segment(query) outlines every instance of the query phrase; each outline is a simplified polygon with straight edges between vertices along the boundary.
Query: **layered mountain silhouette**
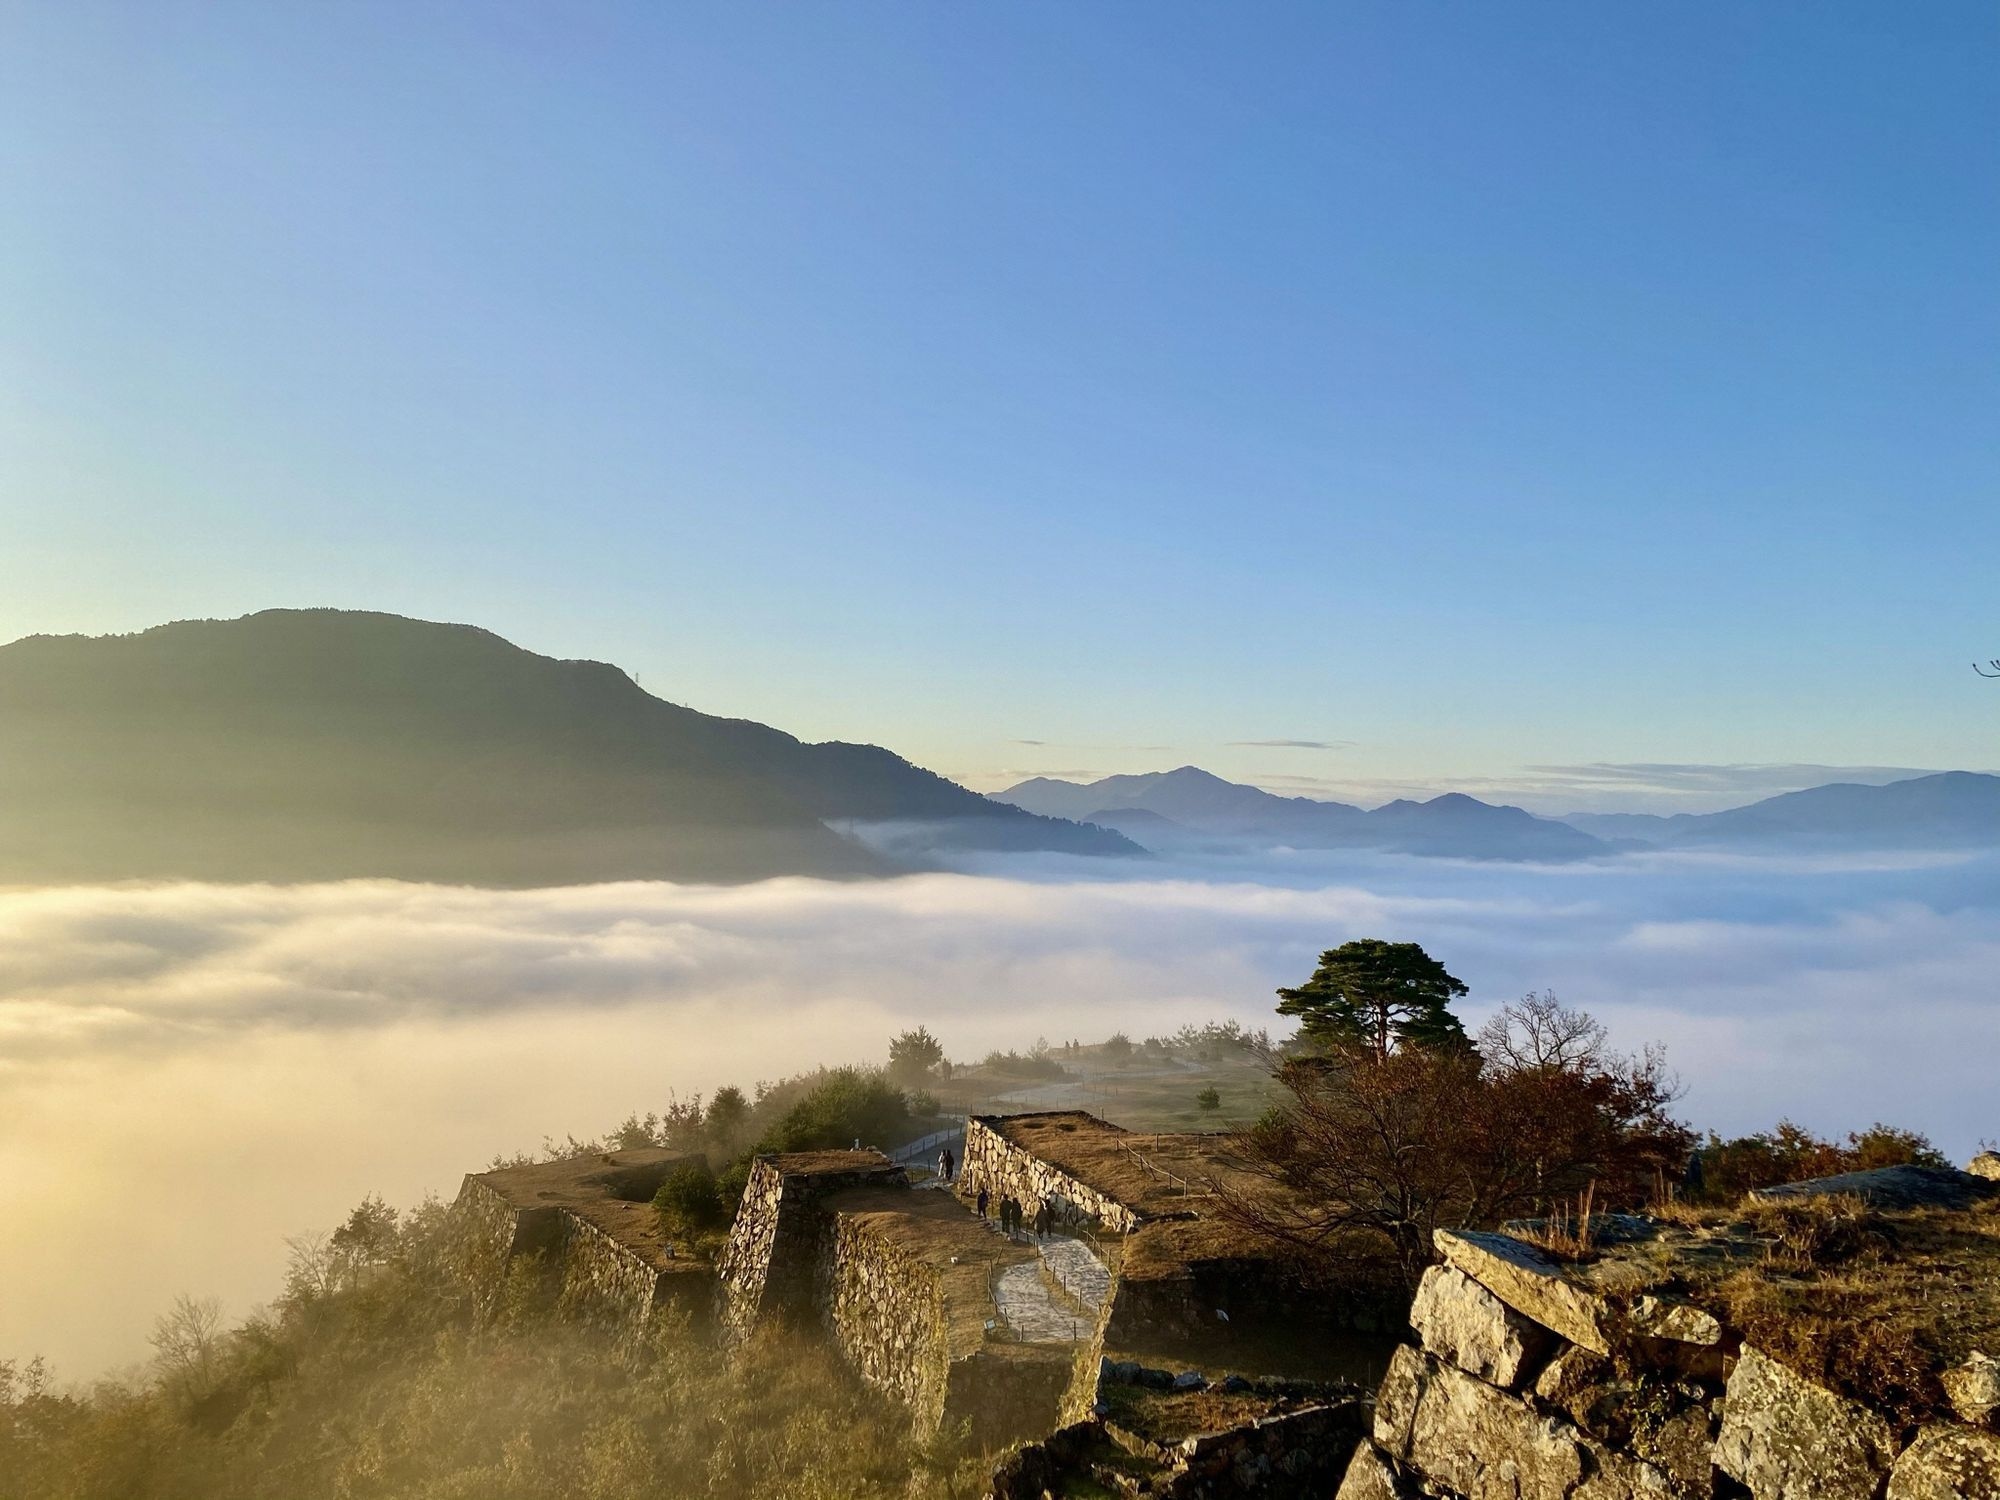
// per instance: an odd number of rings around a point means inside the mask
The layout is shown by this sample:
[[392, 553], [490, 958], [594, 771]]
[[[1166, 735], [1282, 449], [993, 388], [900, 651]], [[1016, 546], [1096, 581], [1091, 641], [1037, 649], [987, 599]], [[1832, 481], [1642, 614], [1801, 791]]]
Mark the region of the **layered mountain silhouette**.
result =
[[1847, 851], [2000, 847], [2000, 776], [1954, 770], [1885, 784], [1836, 783], [1775, 796], [1742, 807], [1706, 814], [1573, 814], [1565, 822], [1605, 839], [1658, 846]]
[[1110, 777], [1084, 784], [1036, 777], [995, 796], [1023, 809], [1114, 829], [1159, 852], [1202, 852], [1244, 847], [1365, 848], [1435, 856], [1543, 861], [1575, 859], [1649, 847], [1846, 852], [2000, 847], [2000, 776], [1954, 770], [1885, 784], [1837, 783], [1771, 797], [1742, 807], [1706, 814], [1575, 813], [1556, 820], [1454, 793], [1423, 801], [1400, 800], [1369, 810], [1338, 802], [1276, 795], [1188, 766], [1169, 772]]
[[1168, 772], [1109, 777], [1085, 784], [1036, 777], [995, 795], [998, 800], [1031, 811], [1116, 829], [1160, 853], [1239, 845], [1373, 849], [1441, 857], [1549, 861], [1577, 859], [1610, 852], [1606, 842], [1567, 824], [1454, 793], [1423, 801], [1399, 800], [1368, 811], [1345, 803], [1278, 795], [1221, 778], [1191, 765]]
[[[995, 803], [872, 745], [804, 742], [763, 724], [708, 715], [652, 697], [616, 666], [536, 656], [482, 629], [363, 612], [279, 609], [229, 621], [184, 621], [121, 637], [30, 637], [0, 648], [0, 883], [149, 878], [289, 881], [371, 876], [509, 886], [642, 878], [729, 881], [783, 874], [884, 874], [944, 850], [1017, 850], [1129, 856], [1140, 851], [1122, 835]], [[866, 838], [876, 825], [898, 830], [890, 846]]]

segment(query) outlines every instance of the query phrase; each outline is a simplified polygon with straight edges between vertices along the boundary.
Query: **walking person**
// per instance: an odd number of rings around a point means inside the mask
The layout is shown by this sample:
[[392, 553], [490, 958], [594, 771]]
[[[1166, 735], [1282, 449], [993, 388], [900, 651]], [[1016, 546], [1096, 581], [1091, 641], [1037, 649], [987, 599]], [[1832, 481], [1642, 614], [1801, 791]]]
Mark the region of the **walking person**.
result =
[[978, 1190], [976, 1197], [976, 1211], [979, 1218], [983, 1221], [988, 1218], [989, 1198], [988, 1190], [983, 1184]]
[[1045, 1239], [1051, 1234], [1053, 1218], [1051, 1207], [1046, 1200], [1038, 1207], [1035, 1217], [1035, 1233], [1037, 1237]]

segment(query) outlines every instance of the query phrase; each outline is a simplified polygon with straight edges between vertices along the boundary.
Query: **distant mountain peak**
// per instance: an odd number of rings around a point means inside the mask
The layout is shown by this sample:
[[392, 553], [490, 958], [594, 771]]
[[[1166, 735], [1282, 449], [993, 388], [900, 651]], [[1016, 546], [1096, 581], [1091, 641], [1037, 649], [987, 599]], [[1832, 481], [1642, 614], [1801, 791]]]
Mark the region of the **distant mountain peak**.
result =
[[[0, 648], [0, 882], [151, 877], [287, 881], [372, 876], [502, 885], [553, 884], [639, 878], [734, 880], [789, 873], [882, 874], [940, 850], [985, 849], [1137, 854], [1123, 836], [1002, 807], [875, 745], [809, 744], [764, 724], [703, 714], [652, 695], [615, 665], [538, 656], [481, 627], [430, 622], [367, 610], [275, 609], [231, 620], [183, 621], [120, 637], [32, 637]], [[854, 835], [880, 825], [899, 829], [892, 859]]]
[[[1277, 795], [1253, 786], [1230, 782], [1196, 766], [1182, 766], [1172, 771], [1108, 777], [1082, 784], [1038, 777], [996, 795], [1000, 799], [1043, 814], [1089, 820], [1114, 808], [1123, 816], [1114, 826], [1155, 848], [1203, 842], [1310, 848], [1367, 848], [1466, 858], [1573, 859], [1607, 852], [1602, 841], [1569, 826], [1510, 807], [1496, 807], [1461, 793], [1449, 793], [1423, 803], [1401, 798], [1369, 813], [1346, 803]], [[1171, 836], [1133, 816], [1134, 811], [1169, 820]]]

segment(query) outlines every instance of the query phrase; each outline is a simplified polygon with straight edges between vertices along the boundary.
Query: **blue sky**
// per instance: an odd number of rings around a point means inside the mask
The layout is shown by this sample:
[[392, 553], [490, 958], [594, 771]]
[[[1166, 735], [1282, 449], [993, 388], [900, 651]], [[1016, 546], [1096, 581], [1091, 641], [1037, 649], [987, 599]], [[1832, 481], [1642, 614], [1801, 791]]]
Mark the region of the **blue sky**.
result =
[[[1982, 4], [1612, 7], [1589, 5], [180, 5], [11, 4], [0, 24], [0, 638], [322, 602], [481, 622], [539, 651], [617, 659], [661, 695], [821, 737], [874, 739], [982, 787], [1034, 772], [1104, 774], [1197, 762], [1242, 778], [1363, 798], [1460, 785], [1559, 806], [1588, 786], [1530, 766], [1993, 766], [2000, 697], [1968, 664], [2000, 650], [2000, 11]], [[1721, 803], [1732, 772], [1654, 778]], [[1622, 771], [1616, 806], [1668, 795]]]

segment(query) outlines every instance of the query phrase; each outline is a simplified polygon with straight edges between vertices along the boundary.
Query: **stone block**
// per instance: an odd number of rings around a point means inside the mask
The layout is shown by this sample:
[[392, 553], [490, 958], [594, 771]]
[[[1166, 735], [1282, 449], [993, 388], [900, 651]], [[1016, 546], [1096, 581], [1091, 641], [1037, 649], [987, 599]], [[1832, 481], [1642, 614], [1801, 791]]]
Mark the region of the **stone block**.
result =
[[1710, 1500], [1714, 1490], [1713, 1453], [1715, 1430], [1712, 1402], [1703, 1387], [1687, 1383], [1653, 1379], [1634, 1380], [1620, 1374], [1610, 1359], [1569, 1345], [1551, 1359], [1535, 1383], [1535, 1394], [1570, 1417], [1589, 1437], [1613, 1449], [1624, 1451], [1660, 1470], [1680, 1500]]
[[1666, 1500], [1672, 1492], [1665, 1476], [1648, 1464], [1610, 1451], [1561, 1418], [1539, 1410], [1531, 1401], [1499, 1390], [1453, 1367], [1406, 1347], [1398, 1350], [1377, 1399], [1373, 1439], [1389, 1458], [1412, 1472], [1426, 1491], [1442, 1490], [1469, 1500], [1654, 1500]]
[[1446, 1263], [1485, 1288], [1510, 1307], [1575, 1344], [1602, 1354], [1611, 1353], [1613, 1336], [1610, 1311], [1604, 1299], [1567, 1276], [1559, 1263], [1529, 1244], [1498, 1233], [1437, 1230], [1434, 1244]]
[[1893, 1436], [1884, 1418], [1804, 1378], [1747, 1344], [1729, 1379], [1714, 1460], [1718, 1468], [1750, 1489], [1756, 1500], [1873, 1500], [1897, 1452]]
[[1941, 1381], [1956, 1413], [1965, 1421], [1975, 1426], [2000, 1427], [2000, 1362], [1976, 1350], [1963, 1364], [1943, 1372]]
[[1356, 1448], [1333, 1500], [1409, 1500], [1413, 1492], [1393, 1463], [1369, 1440], [1363, 1439]]
[[1409, 1321], [1428, 1352], [1496, 1386], [1514, 1390], [1537, 1371], [1557, 1342], [1555, 1335], [1538, 1322], [1520, 1314], [1455, 1267], [1443, 1264], [1426, 1270], [1415, 1296]]
[[1938, 1426], [1925, 1429], [1895, 1463], [1888, 1485], [1887, 1500], [2000, 1500], [2000, 1436], [1953, 1426]]

